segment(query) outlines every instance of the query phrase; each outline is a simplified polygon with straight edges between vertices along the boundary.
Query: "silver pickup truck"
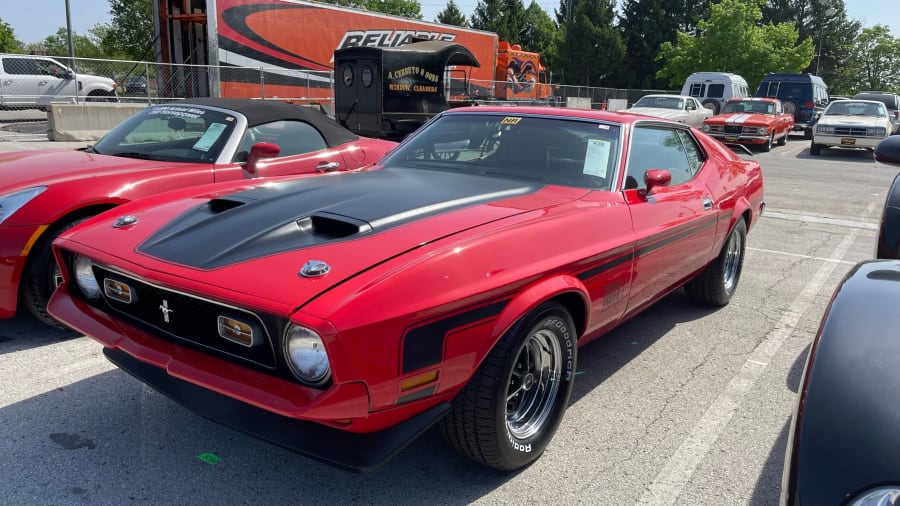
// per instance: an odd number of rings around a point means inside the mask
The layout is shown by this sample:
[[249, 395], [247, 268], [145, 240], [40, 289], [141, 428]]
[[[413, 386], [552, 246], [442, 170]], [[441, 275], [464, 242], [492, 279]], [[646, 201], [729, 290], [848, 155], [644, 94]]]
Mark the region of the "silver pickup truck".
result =
[[23, 109], [27, 108], [44, 109], [51, 103], [78, 103], [91, 100], [102, 101], [116, 100], [115, 82], [111, 79], [87, 74], [77, 73], [51, 57], [10, 54], [0, 54], [0, 109]]

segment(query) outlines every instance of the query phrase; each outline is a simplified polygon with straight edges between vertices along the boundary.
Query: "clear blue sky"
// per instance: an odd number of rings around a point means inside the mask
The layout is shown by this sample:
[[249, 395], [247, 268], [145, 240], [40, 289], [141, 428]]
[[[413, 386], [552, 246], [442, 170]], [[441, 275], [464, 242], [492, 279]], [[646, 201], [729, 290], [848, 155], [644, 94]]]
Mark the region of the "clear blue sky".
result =
[[[27, 43], [39, 41], [56, 32], [58, 28], [66, 26], [66, 0], [0, 0], [0, 19], [11, 25], [17, 38]], [[900, 0], [845, 0], [849, 18], [858, 19], [864, 26], [871, 26], [879, 23], [888, 25], [891, 29], [894, 37], [900, 37]], [[72, 28], [76, 33], [86, 34], [91, 27], [99, 23], [106, 23], [110, 21], [108, 0], [69, 0]], [[420, 0], [424, 19], [430, 21], [446, 6], [446, 0]], [[455, 0], [457, 4], [466, 15], [471, 15], [478, 0]], [[553, 11], [559, 6], [559, 0], [538, 0], [539, 5], [553, 17]], [[531, 0], [523, 0], [527, 5]]]

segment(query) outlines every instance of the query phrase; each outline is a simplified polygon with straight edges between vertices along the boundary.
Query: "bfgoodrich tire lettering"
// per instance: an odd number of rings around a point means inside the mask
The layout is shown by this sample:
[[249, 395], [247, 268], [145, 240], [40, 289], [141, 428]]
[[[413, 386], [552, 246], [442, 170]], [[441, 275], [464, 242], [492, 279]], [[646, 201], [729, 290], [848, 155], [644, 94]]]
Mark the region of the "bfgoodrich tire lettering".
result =
[[717, 258], [698, 275], [685, 285], [685, 291], [690, 298], [696, 301], [715, 306], [723, 306], [727, 304], [736, 290], [740, 276], [744, 257], [747, 229], [743, 219], [739, 219], [731, 231]]
[[546, 302], [519, 320], [500, 340], [468, 383], [453, 400], [451, 413], [441, 421], [441, 430], [448, 443], [465, 456], [499, 470], [514, 470], [530, 464], [540, 456], [554, 435], [568, 405], [575, 374], [577, 347], [577, 337], [573, 321], [567, 310], [557, 302]]

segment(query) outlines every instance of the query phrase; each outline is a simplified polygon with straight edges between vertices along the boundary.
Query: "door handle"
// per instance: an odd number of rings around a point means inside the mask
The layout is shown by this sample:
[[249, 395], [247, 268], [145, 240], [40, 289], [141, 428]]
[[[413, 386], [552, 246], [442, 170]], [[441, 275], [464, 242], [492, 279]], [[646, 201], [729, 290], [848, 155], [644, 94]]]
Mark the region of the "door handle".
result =
[[38, 83], [40, 86], [47, 85], [49, 81], [47, 80], [41, 80], [43, 81], [39, 81]]
[[702, 200], [703, 207], [705, 211], [711, 210], [713, 206], [713, 202], [709, 198], [705, 197]]
[[329, 172], [337, 170], [341, 165], [337, 162], [320, 162], [314, 169], [318, 172]]

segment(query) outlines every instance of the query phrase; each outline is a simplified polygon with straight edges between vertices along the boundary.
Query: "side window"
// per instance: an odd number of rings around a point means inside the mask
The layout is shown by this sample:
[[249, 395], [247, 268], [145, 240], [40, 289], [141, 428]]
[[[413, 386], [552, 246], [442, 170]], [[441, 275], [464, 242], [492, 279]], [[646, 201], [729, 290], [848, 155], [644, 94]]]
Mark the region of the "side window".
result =
[[705, 83], [693, 83], [690, 87], [689, 92], [690, 96], [695, 97], [699, 97], [701, 98], [705, 96]]
[[709, 84], [707, 96], [714, 98], [721, 98], [724, 96], [724, 92], [725, 88], [724, 84]]
[[35, 60], [28, 58], [6, 58], [3, 60], [4, 72], [13, 75], [38, 75], [40, 73]]
[[277, 121], [248, 128], [243, 137], [235, 155], [236, 161], [245, 160], [251, 146], [258, 142], [267, 142], [277, 145], [280, 149], [279, 157], [293, 156], [326, 149], [327, 145], [321, 134], [313, 127], [307, 123], [299, 121]]
[[685, 130], [680, 129], [675, 131], [681, 140], [688, 161], [688, 165], [690, 173], [689, 179], [696, 175], [705, 159], [702, 152], [693, 137]]
[[688, 160], [688, 155], [685, 150], [685, 145], [676, 129], [661, 127], [644, 127], [638, 126], [633, 130], [630, 150], [626, 170], [625, 189], [645, 187], [644, 176], [647, 169], [661, 169], [668, 170], [671, 174], [671, 185], [679, 184], [689, 180], [699, 168], [701, 161], [699, 152], [691, 139], [692, 153], [696, 159], [692, 162]]

